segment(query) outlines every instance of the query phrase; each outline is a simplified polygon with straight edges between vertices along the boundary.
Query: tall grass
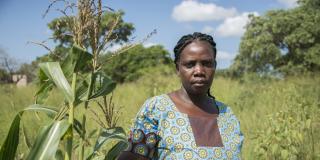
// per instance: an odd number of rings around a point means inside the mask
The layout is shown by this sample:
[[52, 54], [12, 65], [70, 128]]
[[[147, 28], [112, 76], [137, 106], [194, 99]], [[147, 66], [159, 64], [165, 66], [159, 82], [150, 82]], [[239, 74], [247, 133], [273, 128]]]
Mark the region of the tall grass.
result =
[[[2, 145], [8, 133], [11, 123], [17, 112], [25, 108], [34, 102], [34, 95], [37, 89], [35, 85], [32, 84], [27, 87], [18, 88], [14, 85], [0, 85], [0, 127], [1, 125], [0, 134], [0, 144]], [[27, 113], [22, 117], [23, 121], [21, 127], [22, 131], [23, 130], [21, 134], [25, 134], [27, 137], [27, 139], [20, 135], [20, 142], [18, 150], [18, 157], [23, 157], [26, 150], [28, 150], [27, 143], [35, 141], [35, 137], [40, 130], [40, 127], [45, 124], [49, 121], [48, 117], [41, 113]], [[55, 92], [51, 94], [47, 100], [48, 106], [58, 106], [63, 101], [63, 97]]]
[[[319, 104], [320, 100], [320, 85], [319, 87], [320, 79], [319, 75], [314, 77], [291, 77], [284, 80], [258, 80], [241, 82], [226, 79], [218, 78], [215, 83], [214, 88], [216, 92], [216, 97], [231, 106], [241, 123], [241, 128], [245, 136], [245, 140], [243, 148], [243, 157], [246, 159], [312, 159], [316, 155], [320, 155], [318, 149], [312, 154], [312, 147], [316, 148], [320, 148], [319, 131], [314, 129], [319, 127], [320, 118], [317, 116], [320, 112], [320, 108]], [[310, 156], [290, 158], [288, 157], [273, 158], [276, 153], [267, 153], [268, 152], [272, 152], [270, 148], [275, 144], [280, 145], [278, 150], [287, 150], [286, 145], [293, 145], [295, 139], [290, 138], [290, 143], [282, 140], [283, 139], [289, 139], [290, 134], [288, 133], [286, 137], [279, 137], [281, 140], [275, 141], [272, 136], [277, 132], [272, 132], [268, 133], [268, 130], [278, 129], [283, 132], [279, 129], [284, 128], [289, 132], [298, 131], [307, 133], [310, 133], [312, 128], [313, 138], [304, 134], [303, 145], [309, 146], [302, 153]], [[295, 128], [291, 128], [298, 121], [304, 121], [306, 124], [306, 119], [301, 118], [301, 114], [311, 119], [311, 128], [307, 130], [299, 130], [304, 127], [302, 122]], [[257, 147], [266, 148], [267, 149], [260, 151], [265, 153], [258, 153]], [[270, 139], [269, 142], [262, 142], [261, 138]], [[258, 154], [271, 154], [271, 155], [259, 157]], [[287, 113], [283, 118], [278, 116], [283, 113]], [[296, 115], [290, 115], [289, 112], [294, 112]], [[285, 122], [289, 122], [289, 124], [285, 124]], [[282, 143], [288, 143], [290, 144], [280, 144]]]
[[[263, 146], [270, 147], [279, 142], [279, 151], [286, 150], [286, 144], [280, 144], [289, 142], [284, 140], [287, 137], [280, 137], [280, 141], [269, 141], [274, 143], [270, 144], [260, 139], [277, 134], [272, 130], [268, 136], [267, 131], [273, 128], [286, 128], [290, 131], [296, 130], [289, 125], [298, 124], [298, 129], [301, 127], [299, 121], [307, 121], [301, 118], [302, 113], [307, 119], [311, 119], [311, 127], [302, 129], [304, 146], [301, 148], [296, 148], [296, 150], [302, 150], [299, 154], [307, 154], [299, 159], [314, 159], [319, 158], [320, 138], [320, 130], [316, 129], [320, 127], [320, 92], [320, 76], [309, 76], [305, 77], [290, 77], [283, 80], [278, 80], [264, 79], [257, 77], [248, 79], [236, 80], [220, 77], [214, 79], [212, 91], [217, 100], [221, 101], [228, 104], [241, 122], [241, 129], [245, 136], [242, 155], [243, 159], [252, 159], [263, 158], [263, 153], [260, 153]], [[113, 99], [117, 109], [122, 108], [120, 111], [121, 115], [118, 124], [128, 130], [134, 118], [140, 107], [147, 98], [158, 94], [167, 93], [180, 87], [178, 78], [173, 74], [167, 74], [166, 76], [153, 72], [152, 77], [147, 75], [134, 82], [118, 85], [113, 94]], [[2, 126], [0, 130], [0, 143], [2, 143], [11, 122], [16, 112], [32, 102], [32, 96], [35, 90], [34, 86], [29, 86], [26, 88], [19, 89], [12, 86], [0, 86], [0, 125]], [[29, 135], [34, 135], [38, 126], [34, 125], [41, 121], [33, 114], [29, 114], [26, 118], [31, 123], [25, 125], [31, 126], [35, 129], [28, 129]], [[60, 104], [61, 95], [52, 95], [49, 101], [53, 104]], [[91, 122], [88, 126], [89, 132], [99, 127], [97, 123]], [[288, 148], [288, 154], [295, 159], [294, 154]], [[264, 158], [273, 159], [272, 155], [265, 155]], [[287, 116], [279, 116], [279, 113], [287, 113]], [[88, 114], [89, 118], [93, 118], [94, 114]], [[98, 106], [92, 106], [93, 110], [98, 109]], [[291, 142], [296, 139], [290, 139]], [[288, 117], [291, 117], [291, 122]], [[318, 157], [313, 156], [318, 154]], [[283, 122], [290, 122], [287, 124]], [[292, 112], [297, 114], [291, 114]]]

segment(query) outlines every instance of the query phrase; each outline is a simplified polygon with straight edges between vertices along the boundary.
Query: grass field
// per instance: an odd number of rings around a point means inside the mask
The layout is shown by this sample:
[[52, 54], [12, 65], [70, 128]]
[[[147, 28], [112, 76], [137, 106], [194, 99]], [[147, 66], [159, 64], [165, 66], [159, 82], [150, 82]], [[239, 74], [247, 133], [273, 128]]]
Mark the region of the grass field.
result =
[[[236, 80], [220, 77], [215, 78], [212, 90], [213, 94], [218, 100], [228, 104], [241, 122], [241, 129], [245, 137], [242, 153], [243, 159], [278, 159], [273, 157], [280, 157], [279, 159], [318, 159], [320, 154], [320, 116], [320, 75], [317, 76], [310, 76], [292, 77], [281, 80], [275, 80], [263, 78], [250, 77], [240, 80]], [[121, 113], [118, 125], [128, 129], [135, 115], [146, 98], [171, 91], [179, 88], [179, 81], [175, 75], [159, 76], [151, 76], [144, 77], [135, 82], [118, 85], [114, 92], [114, 102], [117, 108], [121, 108], [120, 113]], [[34, 84], [24, 88], [18, 88], [8, 85], [0, 85], [0, 144], [2, 144], [15, 114], [23, 108], [33, 103], [33, 96], [36, 90]], [[26, 113], [23, 118], [25, 119], [23, 125], [25, 131], [32, 141], [38, 130], [39, 126], [48, 120], [45, 116], [34, 113]], [[62, 103], [62, 96], [57, 93], [53, 93], [48, 99], [47, 104], [54, 106]], [[90, 112], [89, 131], [100, 127], [93, 119], [95, 116]], [[25, 152], [26, 148], [23, 139], [21, 139], [19, 153]], [[89, 110], [99, 111], [97, 105], [91, 105]]]

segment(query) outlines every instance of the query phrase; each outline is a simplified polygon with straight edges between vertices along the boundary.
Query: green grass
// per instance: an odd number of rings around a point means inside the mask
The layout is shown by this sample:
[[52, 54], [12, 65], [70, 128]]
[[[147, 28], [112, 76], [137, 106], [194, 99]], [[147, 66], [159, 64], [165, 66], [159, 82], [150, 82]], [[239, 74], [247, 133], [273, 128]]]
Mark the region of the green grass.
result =
[[[258, 135], [261, 131], [264, 132], [269, 128], [275, 127], [269, 125], [270, 117], [281, 111], [285, 111], [295, 109], [296, 112], [302, 112], [312, 119], [313, 139], [305, 136], [304, 141], [309, 146], [313, 145], [315, 148], [315, 154], [319, 155], [320, 153], [316, 148], [320, 148], [320, 131], [316, 128], [320, 128], [320, 117], [318, 116], [320, 112], [320, 76], [301, 77], [290, 77], [284, 80], [274, 80], [259, 78], [236, 80], [220, 77], [215, 78], [213, 84], [212, 92], [217, 99], [229, 105], [237, 116], [241, 123], [241, 129], [245, 136], [242, 154], [243, 159], [257, 159], [253, 156], [257, 154], [255, 149], [260, 143]], [[179, 79], [174, 75], [169, 75], [165, 76], [157, 75], [150, 75], [142, 78], [135, 82], [118, 85], [114, 93], [114, 102], [117, 108], [121, 107], [121, 116], [118, 124], [128, 130], [136, 114], [143, 103], [148, 97], [168, 92], [180, 88]], [[2, 144], [15, 114], [20, 110], [33, 102], [33, 96], [37, 88], [31, 85], [25, 88], [19, 88], [9, 85], [2, 85], [0, 88], [0, 125], [2, 126], [0, 130], [0, 144]], [[24, 117], [28, 135], [33, 139], [40, 125], [47, 121], [45, 116], [32, 113], [27, 113]], [[90, 110], [99, 111], [95, 104], [91, 104], [89, 111], [89, 131], [100, 127], [93, 119], [95, 117]], [[62, 102], [62, 98], [59, 94], [55, 93], [49, 97], [48, 104], [54, 106]], [[21, 142], [20, 153], [26, 149], [22, 138]], [[299, 108], [306, 108], [303, 111]], [[312, 154], [309, 150], [307, 154]]]

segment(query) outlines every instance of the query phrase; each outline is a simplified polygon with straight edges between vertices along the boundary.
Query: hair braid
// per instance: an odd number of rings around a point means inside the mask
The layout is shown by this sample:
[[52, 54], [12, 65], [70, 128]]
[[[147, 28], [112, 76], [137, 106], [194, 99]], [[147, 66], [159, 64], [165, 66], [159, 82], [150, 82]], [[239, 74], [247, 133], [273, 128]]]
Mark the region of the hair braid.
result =
[[[182, 36], [179, 40], [174, 48], [175, 59], [174, 60], [175, 65], [177, 66], [177, 62], [179, 61], [181, 53], [186, 46], [194, 41], [198, 40], [199, 41], [205, 41], [209, 43], [212, 47], [214, 54], [214, 58], [216, 58], [217, 51], [216, 50], [216, 44], [214, 41], [212, 36], [198, 32], [194, 32], [193, 34], [190, 34]], [[215, 97], [211, 95], [210, 91], [210, 87], [207, 92], [208, 96], [214, 99], [215, 99]], [[216, 61], [214, 61], [214, 65], [216, 65]]]
[[194, 34], [190, 34], [182, 36], [174, 48], [175, 57], [174, 62], [177, 63], [177, 62], [180, 58], [180, 55], [182, 51], [186, 46], [192, 42], [197, 40], [201, 41], [205, 41], [209, 43], [212, 47], [214, 54], [214, 58], [216, 58], [216, 43], [214, 41], [212, 36], [205, 34], [197, 32], [192, 33]]

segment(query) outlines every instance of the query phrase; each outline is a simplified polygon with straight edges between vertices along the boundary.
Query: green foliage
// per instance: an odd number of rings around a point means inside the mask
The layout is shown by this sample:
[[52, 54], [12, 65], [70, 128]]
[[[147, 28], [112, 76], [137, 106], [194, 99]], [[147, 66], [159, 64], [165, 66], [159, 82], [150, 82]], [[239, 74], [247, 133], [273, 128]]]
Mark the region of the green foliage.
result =
[[[39, 79], [38, 83], [40, 87], [36, 93], [35, 100], [35, 104], [44, 104], [51, 91], [60, 91], [64, 98], [62, 102], [56, 107], [60, 109], [55, 115], [50, 117], [50, 119], [44, 128], [40, 131], [32, 145], [24, 126], [22, 127], [24, 136], [29, 152], [22, 153], [27, 155], [27, 159], [50, 159], [54, 157], [60, 159], [71, 160], [77, 155], [79, 160], [83, 160], [90, 154], [92, 159], [101, 147], [104, 142], [121, 135], [123, 140], [126, 133], [118, 131], [112, 132], [110, 136], [104, 137], [102, 133], [98, 139], [105, 138], [102, 142], [98, 141], [100, 146], [95, 148], [93, 153], [89, 153], [85, 154], [87, 147], [86, 143], [92, 135], [87, 135], [86, 117], [90, 102], [94, 102], [99, 98], [104, 97], [108, 94], [113, 91], [116, 85], [111, 79], [100, 70], [102, 64], [98, 64], [98, 60], [100, 53], [104, 52], [106, 46], [126, 42], [134, 29], [132, 24], [122, 21], [123, 11], [115, 12], [106, 12], [102, 10], [102, 4], [101, 0], [95, 1], [78, 0], [76, 6], [73, 2], [65, 1], [66, 7], [63, 12], [69, 9], [73, 10], [73, 7], [77, 7], [77, 14], [56, 19], [48, 25], [53, 31], [53, 39], [61, 43], [56, 47], [54, 52], [37, 59], [30, 67], [39, 64]], [[20, 137], [20, 122], [24, 110], [18, 112], [17, 116], [11, 125], [9, 133], [1, 147], [0, 158], [15, 159]], [[79, 106], [83, 106], [82, 120], [80, 121], [75, 118], [76, 106], [79, 111]], [[113, 151], [121, 151], [125, 145], [117, 145]], [[46, 111], [43, 106], [39, 106], [40, 110]], [[56, 1], [50, 4], [49, 9]], [[73, 154], [77, 150], [79, 154]]]
[[[106, 32], [110, 31], [117, 17], [120, 16], [120, 18], [118, 24], [111, 34], [110, 39], [113, 43], [119, 43], [126, 42], [129, 40], [128, 38], [132, 33], [134, 31], [134, 27], [132, 23], [128, 23], [123, 21], [122, 16], [123, 18], [124, 12], [122, 11], [113, 12], [111, 11], [106, 11], [108, 12], [104, 12], [101, 18], [99, 38], [103, 38], [102, 37]], [[63, 17], [57, 18], [53, 20], [48, 24], [48, 28], [53, 31], [53, 39], [57, 42], [59, 42], [59, 46], [66, 46], [64, 47], [72, 46], [73, 42], [72, 29], [71, 27], [74, 26], [73, 22], [73, 18], [74, 17], [71, 16], [67, 17]], [[89, 40], [84, 42], [84, 43], [86, 47], [89, 46]]]
[[[120, 154], [120, 152], [124, 150], [128, 144], [127, 143], [127, 137], [124, 130], [120, 127], [116, 127], [114, 128], [103, 129], [99, 135], [99, 137], [96, 142], [94, 146], [92, 154], [86, 159], [89, 160], [93, 158], [97, 153], [98, 149], [99, 151], [100, 149], [104, 143], [109, 142], [112, 140], [117, 140], [121, 141], [117, 144], [110, 150], [113, 151], [107, 154], [105, 159], [113, 159]], [[119, 145], [121, 146], [116, 146]], [[121, 144], [123, 145], [120, 145]]]
[[96, 72], [93, 76], [93, 80], [95, 80], [91, 83], [95, 83], [95, 87], [92, 93], [91, 95], [90, 93], [89, 99], [92, 99], [100, 97], [105, 96], [110, 93], [115, 89], [116, 85], [117, 84], [113, 81], [107, 76], [102, 72]]
[[155, 96], [163, 93], [168, 92], [177, 86], [178, 80], [177, 78], [173, 79], [172, 78], [169, 84], [167, 81], [167, 77], [170, 77], [175, 74], [176, 69], [174, 65], [162, 65], [157, 67], [152, 67], [141, 70], [141, 73], [142, 77], [137, 81], [142, 81], [145, 86], [147, 87], [144, 91], [145, 93], [151, 97], [151, 96]]
[[257, 143], [255, 150], [257, 154], [257, 159], [284, 159], [282, 160], [291, 159], [315, 159], [316, 155], [314, 149], [314, 145], [312, 125], [312, 117], [310, 113], [310, 109], [312, 106], [294, 95], [294, 94], [290, 95], [287, 100], [283, 107], [284, 108], [289, 108], [288, 110], [282, 111], [277, 112], [269, 116], [267, 123], [270, 127], [266, 129], [266, 131], [260, 132], [256, 135]]
[[[19, 69], [19, 73], [27, 73], [28, 77], [31, 77], [31, 81], [35, 76], [36, 70], [39, 63], [45, 62], [49, 62], [62, 61], [69, 55], [65, 53], [68, 53], [74, 42], [73, 41], [72, 30], [71, 26], [74, 25], [73, 20], [73, 15], [68, 17], [63, 17], [57, 18], [53, 20], [48, 24], [48, 28], [53, 31], [53, 40], [59, 43], [52, 52], [42, 56], [36, 58], [30, 65], [25, 65]], [[135, 29], [132, 23], [125, 22], [122, 18], [124, 15], [124, 11], [118, 11], [114, 12], [108, 11], [103, 14], [101, 18], [101, 22], [99, 30], [100, 31], [98, 39], [103, 39], [103, 35], [105, 35], [112, 27], [118, 17], [119, 17], [118, 22], [109, 38], [109, 44], [107, 45], [121, 44], [128, 41], [130, 37]], [[91, 42], [87, 39], [83, 42], [86, 48], [89, 48], [89, 43]]]
[[72, 74], [76, 72], [76, 73], [83, 72], [81, 73], [89, 72], [92, 68], [90, 65], [91, 62], [92, 64], [93, 55], [88, 52], [80, 47], [76, 45], [74, 45], [69, 51], [61, 66], [62, 66], [65, 75], [70, 78], [72, 75]]
[[10, 76], [5, 69], [0, 68], [0, 83], [5, 81], [9, 81], [8, 80]]
[[[57, 86], [59, 90], [63, 93], [69, 103], [73, 103], [75, 97], [71, 87], [64, 74], [60, 66], [59, 62], [49, 62], [45, 63], [42, 63], [39, 65], [40, 69], [40, 74], [46, 76], [45, 81], [41, 81], [48, 85], [55, 84], [53, 85]], [[52, 83], [47, 83], [47, 82], [51, 82]]]
[[[49, 91], [51, 91], [53, 86], [56, 86], [60, 92], [64, 95], [66, 104], [65, 104], [68, 109], [68, 117], [63, 108], [54, 116], [52, 116], [51, 124], [42, 131], [40, 133], [34, 143], [28, 155], [28, 159], [47, 159], [54, 156], [58, 148], [58, 145], [62, 136], [66, 134], [67, 144], [66, 150], [70, 159], [73, 148], [72, 145], [72, 139], [73, 135], [72, 128], [68, 130], [69, 126], [74, 126], [74, 108], [78, 105], [85, 102], [87, 103], [92, 99], [107, 95], [109, 93], [115, 88], [115, 83], [103, 74], [98, 71], [92, 73], [90, 70], [85, 73], [83, 73], [91, 64], [87, 62], [92, 60], [93, 57], [83, 49], [77, 46], [73, 46], [65, 60], [62, 62], [63, 66], [62, 68], [58, 62], [51, 62], [41, 63], [39, 75], [40, 83], [40, 88], [37, 93], [36, 99], [39, 95], [42, 99], [47, 97]], [[11, 128], [5, 141], [4, 145], [1, 146], [0, 158], [7, 157], [10, 159], [14, 158], [19, 140], [19, 129], [21, 117], [24, 110], [31, 110], [27, 108], [18, 113], [15, 119], [12, 123]], [[42, 111], [48, 111], [45, 107], [37, 105], [37, 110]], [[88, 80], [86, 76], [80, 77], [77, 78], [77, 74], [81, 76], [80, 72], [85, 75], [90, 75]], [[79, 127], [82, 131], [79, 133], [84, 133], [84, 127]], [[76, 83], [87, 84], [80, 87]], [[38, 103], [42, 103], [45, 101], [37, 100]], [[64, 75], [70, 74], [69, 79]], [[69, 83], [71, 78], [71, 86]], [[81, 95], [87, 95], [84, 97]]]
[[119, 141], [116, 145], [113, 146], [115, 147], [112, 147], [105, 157], [105, 159], [110, 160], [115, 160], [121, 152], [127, 148], [128, 146], [128, 144], [127, 143], [123, 141]]
[[37, 72], [36, 74], [37, 68], [37, 66], [30, 64], [26, 63], [22, 63], [24, 64], [21, 64], [19, 68], [16, 72], [17, 74], [26, 75], [28, 79], [28, 82], [32, 81], [36, 78]]
[[[22, 127], [24, 136], [29, 152], [25, 152], [27, 159], [50, 159], [54, 157], [61, 159], [70, 160], [77, 155], [79, 160], [83, 160], [89, 155], [94, 158], [104, 142], [121, 138], [124, 142], [125, 136], [123, 130], [116, 130], [106, 137], [103, 132], [97, 137], [99, 145], [93, 149], [93, 152], [85, 154], [87, 147], [86, 143], [92, 135], [87, 135], [86, 117], [89, 104], [99, 98], [104, 97], [108, 94], [113, 91], [116, 85], [112, 80], [101, 71], [101, 67], [98, 63], [99, 54], [104, 51], [107, 44], [111, 45], [115, 43], [120, 43], [128, 41], [128, 36], [130, 36], [133, 29], [132, 24], [124, 23], [122, 19], [123, 12], [105, 12], [102, 10], [101, 1], [89, 1], [79, 0], [76, 6], [79, 13], [75, 16], [67, 16], [55, 20], [49, 25], [54, 31], [54, 36], [55, 40], [60, 40], [60, 45], [54, 49], [59, 53], [53, 53], [38, 59], [41, 61], [46, 61], [39, 64], [39, 88], [35, 96], [35, 104], [44, 104], [51, 91], [60, 91], [64, 98], [62, 103], [56, 106], [60, 110], [53, 116], [51, 116], [49, 121], [36, 137], [32, 145], [24, 126]], [[11, 125], [10, 130], [0, 150], [0, 158], [15, 159], [20, 137], [20, 123], [23, 111], [19, 111]], [[79, 111], [79, 106], [83, 106], [82, 121], [75, 118], [76, 106]], [[122, 150], [124, 145], [117, 145], [113, 152]], [[44, 107], [40, 105], [38, 111], [47, 111]], [[64, 2], [69, 5], [64, 9], [72, 8], [67, 1]], [[78, 154], [74, 154], [77, 150]]]
[[0, 159], [2, 160], [6, 158], [10, 159], [14, 159], [16, 152], [19, 141], [19, 133], [20, 119], [20, 115], [19, 115], [15, 117], [14, 121], [13, 121], [6, 139], [4, 143], [5, 144], [2, 144], [0, 152]]
[[[131, 81], [135, 80], [141, 76], [146, 68], [162, 65], [163, 64], [168, 65], [172, 64], [172, 61], [167, 50], [166, 50], [161, 46], [159, 45], [146, 48], [141, 45], [139, 45], [131, 49], [114, 57], [110, 61], [110, 63], [103, 68], [106, 74], [111, 75], [112, 79], [118, 82], [122, 83], [126, 81]], [[110, 54], [106, 54], [102, 59], [102, 63], [110, 58]]]
[[[6, 159], [14, 159], [19, 141], [19, 137], [20, 129], [19, 131], [20, 125], [20, 121], [22, 116], [25, 111], [41, 111], [45, 112], [50, 116], [52, 116], [52, 114], [56, 114], [56, 111], [53, 110], [47, 107], [39, 105], [31, 105], [18, 113], [15, 117], [12, 123], [8, 134], [6, 138], [4, 143], [2, 144], [0, 152], [0, 158], [1, 160]], [[43, 154], [46, 154], [46, 151], [43, 151]]]
[[5, 50], [0, 47], [0, 83], [3, 82], [10, 82], [12, 81], [11, 76], [17, 69], [17, 60], [9, 56], [11, 55], [7, 54]]
[[263, 73], [273, 71], [275, 71], [287, 74], [297, 74], [307, 71], [316, 72], [320, 72], [320, 56], [319, 52], [320, 48], [320, 30], [318, 26], [320, 26], [320, 6], [317, 0], [305, 0], [300, 2], [300, 6], [296, 8], [285, 10], [272, 10], [261, 16], [249, 16], [250, 22], [247, 26], [247, 30], [242, 38], [239, 50], [240, 54], [236, 57], [232, 68], [236, 75], [240, 75], [246, 72], [252, 72]]
[[29, 154], [27, 158], [27, 160], [35, 160], [33, 159], [45, 160], [50, 159], [56, 155], [56, 151], [57, 151], [60, 140], [65, 134], [66, 132], [70, 127], [70, 122], [69, 124], [67, 120], [63, 120], [59, 121], [56, 121], [49, 125], [50, 126], [45, 126], [41, 132], [39, 133]]
[[[241, 129], [245, 137], [242, 152], [242, 159], [250, 160], [261, 159], [273, 159], [271, 158], [260, 158], [260, 153], [254, 149], [259, 148], [269, 142], [269, 147], [278, 143], [280, 151], [282, 145], [288, 148], [289, 142], [287, 136], [292, 142], [296, 140], [291, 133], [304, 128], [306, 128], [298, 133], [303, 135], [302, 137], [304, 143], [301, 147], [309, 147], [305, 149], [307, 159], [319, 159], [320, 137], [320, 118], [320, 96], [320, 79], [319, 75], [310, 75], [312, 76], [301, 75], [298, 77], [287, 77], [284, 79], [259, 79], [258, 76], [249, 75], [241, 80], [228, 78], [219, 76], [215, 77], [211, 91], [214, 96], [219, 100], [230, 106], [241, 123]], [[117, 85], [117, 89], [114, 90], [113, 97], [118, 106], [123, 106], [122, 113], [119, 119], [118, 125], [124, 128], [127, 133], [136, 115], [144, 101], [151, 96], [169, 92], [180, 87], [179, 78], [174, 74], [175, 68], [167, 68], [168, 72], [166, 74], [162, 74], [163, 69], [161, 65], [156, 68], [149, 68], [148, 74], [144, 75], [136, 81]], [[0, 130], [0, 143], [3, 144], [6, 134], [15, 115], [14, 114], [28, 104], [32, 102], [32, 93], [36, 87], [30, 86], [21, 89], [5, 85], [0, 87], [0, 125], [3, 126]], [[92, 152], [93, 148], [97, 141], [97, 137], [103, 130], [98, 130], [95, 134], [91, 134], [101, 126], [93, 121], [88, 121], [86, 125], [87, 138], [86, 143], [89, 149], [84, 153], [89, 156]], [[32, 143], [39, 126], [33, 122], [39, 121], [34, 114], [25, 113], [23, 122], [27, 127], [27, 131]], [[54, 90], [48, 97], [47, 104], [52, 104], [49, 106], [59, 106], [63, 100], [63, 94]], [[115, 143], [106, 141], [96, 153], [93, 159], [99, 158], [104, 159], [108, 152]], [[20, 135], [20, 143], [16, 154], [28, 153], [28, 149], [24, 146], [23, 139]], [[81, 119], [84, 111], [79, 106], [74, 118]], [[96, 115], [89, 112], [86, 118], [91, 119], [99, 117], [103, 119], [103, 114]], [[281, 139], [279, 141], [261, 140], [267, 137], [273, 137], [274, 134]], [[98, 112], [99, 106], [92, 103], [89, 108]], [[287, 133], [283, 132], [275, 132], [276, 126], [283, 130], [291, 131]], [[294, 153], [288, 150], [288, 157], [295, 157]], [[313, 152], [311, 146], [314, 145], [314, 153], [315, 157], [312, 157]], [[271, 134], [261, 133], [271, 130]], [[10, 105], [12, 98], [15, 106]], [[41, 118], [41, 122], [49, 120]], [[298, 152], [302, 148], [296, 147]], [[299, 124], [298, 128], [292, 128]], [[306, 129], [310, 123], [310, 128]], [[63, 152], [63, 147], [59, 147]], [[75, 142], [76, 145], [80, 144]]]

